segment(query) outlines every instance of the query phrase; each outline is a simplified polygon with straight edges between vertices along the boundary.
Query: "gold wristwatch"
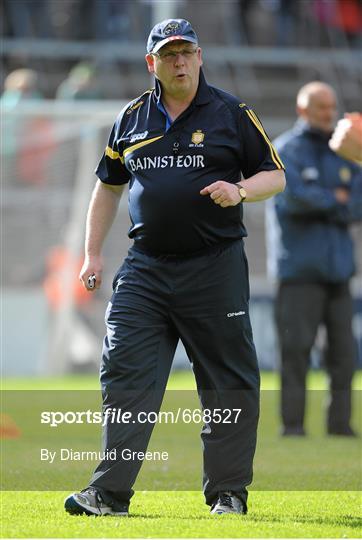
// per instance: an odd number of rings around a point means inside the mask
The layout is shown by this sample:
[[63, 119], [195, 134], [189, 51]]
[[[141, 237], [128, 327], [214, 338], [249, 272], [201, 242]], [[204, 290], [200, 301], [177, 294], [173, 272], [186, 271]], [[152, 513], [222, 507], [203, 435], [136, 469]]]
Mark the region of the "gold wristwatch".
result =
[[240, 203], [244, 202], [247, 196], [246, 190], [238, 183], [236, 183], [236, 185], [238, 188], [239, 194], [241, 198], [241, 199]]

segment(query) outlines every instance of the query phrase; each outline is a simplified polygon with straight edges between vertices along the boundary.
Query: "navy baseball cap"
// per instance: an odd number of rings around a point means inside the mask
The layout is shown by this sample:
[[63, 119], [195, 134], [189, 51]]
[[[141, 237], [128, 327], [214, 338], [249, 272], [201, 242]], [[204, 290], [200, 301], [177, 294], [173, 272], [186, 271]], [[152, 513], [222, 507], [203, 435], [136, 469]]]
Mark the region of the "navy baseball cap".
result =
[[149, 35], [147, 43], [147, 53], [155, 53], [166, 44], [171, 41], [181, 40], [190, 42], [198, 45], [198, 38], [190, 23], [183, 19], [167, 19], [155, 25]]

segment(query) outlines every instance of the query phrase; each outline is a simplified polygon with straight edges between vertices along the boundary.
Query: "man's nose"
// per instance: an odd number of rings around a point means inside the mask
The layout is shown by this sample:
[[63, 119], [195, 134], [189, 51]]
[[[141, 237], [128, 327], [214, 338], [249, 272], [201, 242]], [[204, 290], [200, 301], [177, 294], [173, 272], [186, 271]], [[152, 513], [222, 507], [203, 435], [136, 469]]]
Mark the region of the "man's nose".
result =
[[176, 66], [183, 65], [184, 63], [184, 58], [183, 53], [179, 52], [177, 52], [175, 58], [175, 64]]

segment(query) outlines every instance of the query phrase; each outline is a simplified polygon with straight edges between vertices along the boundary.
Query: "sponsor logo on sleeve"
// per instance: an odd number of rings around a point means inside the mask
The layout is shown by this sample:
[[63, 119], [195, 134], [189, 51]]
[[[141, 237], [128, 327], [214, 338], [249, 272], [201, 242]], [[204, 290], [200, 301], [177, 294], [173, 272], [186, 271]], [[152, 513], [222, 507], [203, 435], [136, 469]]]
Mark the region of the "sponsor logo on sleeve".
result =
[[143, 131], [145, 132], [133, 134], [130, 139], [130, 143], [132, 143], [138, 141], [143, 140], [147, 137], [148, 133], [148, 131]]

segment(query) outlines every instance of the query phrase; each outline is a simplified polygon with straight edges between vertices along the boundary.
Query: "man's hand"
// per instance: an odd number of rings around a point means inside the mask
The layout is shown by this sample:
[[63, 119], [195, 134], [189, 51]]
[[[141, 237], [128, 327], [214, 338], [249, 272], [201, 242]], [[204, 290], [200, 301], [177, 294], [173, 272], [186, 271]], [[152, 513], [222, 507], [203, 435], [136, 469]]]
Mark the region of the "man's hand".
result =
[[342, 157], [353, 161], [362, 162], [362, 113], [346, 113], [344, 118], [339, 121], [329, 143], [330, 148]]
[[216, 205], [217, 204], [224, 208], [226, 207], [239, 205], [241, 201], [241, 197], [239, 192], [240, 186], [223, 181], [217, 181], [202, 189], [200, 192], [201, 195], [209, 195]]
[[[83, 285], [88, 291], [92, 291], [96, 289], [99, 289], [102, 282], [102, 277], [103, 263], [100, 257], [86, 257], [80, 272], [79, 278]], [[93, 275], [95, 276], [95, 286], [91, 287], [88, 281], [89, 277]]]
[[349, 202], [350, 195], [348, 190], [342, 187], [338, 188], [337, 187], [334, 191], [334, 194], [338, 202], [342, 204], [347, 204], [348, 200]]

